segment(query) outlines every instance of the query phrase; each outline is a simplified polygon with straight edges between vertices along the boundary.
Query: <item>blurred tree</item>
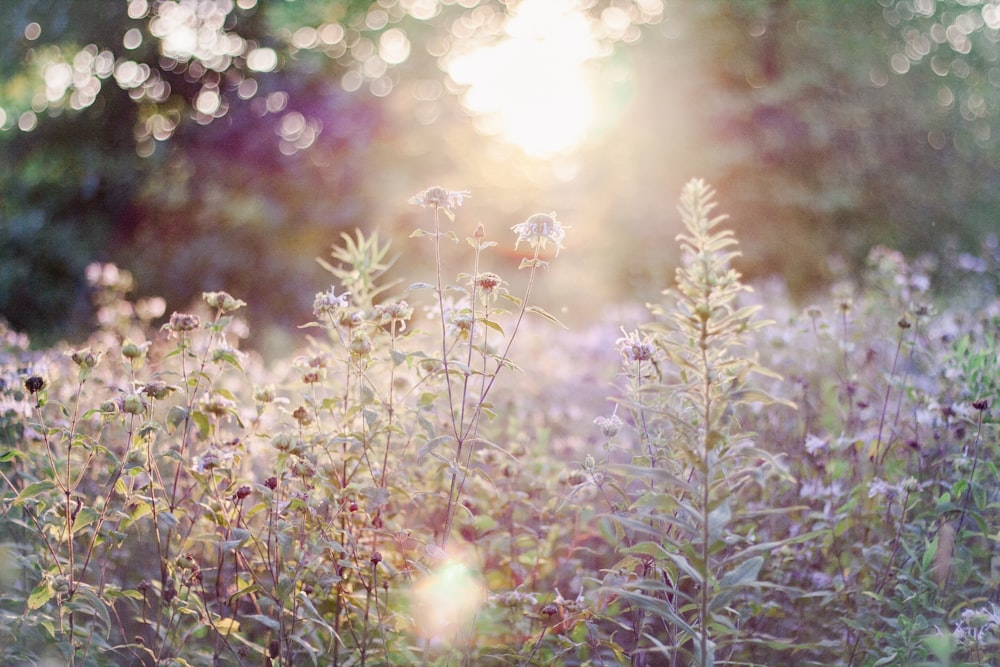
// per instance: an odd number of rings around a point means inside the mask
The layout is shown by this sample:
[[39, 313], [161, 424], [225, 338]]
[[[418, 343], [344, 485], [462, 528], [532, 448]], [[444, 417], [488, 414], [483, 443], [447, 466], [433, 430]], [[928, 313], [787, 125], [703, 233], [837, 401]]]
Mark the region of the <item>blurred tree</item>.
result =
[[[715, 33], [730, 43], [719, 53], [720, 90], [727, 91], [716, 111], [720, 144], [739, 144], [747, 151], [723, 166], [719, 186], [726, 199], [736, 199], [746, 226], [741, 235], [747, 257], [758, 257], [755, 274], [779, 270], [800, 290], [829, 277], [828, 253], [836, 252], [856, 267], [873, 244], [888, 244], [911, 255], [940, 251], [947, 242], [973, 247], [992, 227], [981, 224], [1000, 204], [997, 187], [1000, 183], [995, 146], [970, 139], [985, 120], [956, 115], [937, 75], [908, 74], [900, 59], [899, 21], [892, 15], [901, 6], [934, 2], [820, 3], [803, 0], [763, 0], [727, 3], [718, 16], [731, 29]], [[990, 69], [996, 45], [965, 56]], [[777, 234], [761, 234], [760, 224], [777, 226]], [[993, 102], [980, 109], [985, 117], [997, 113]], [[910, 41], [916, 39], [912, 27], [902, 29]], [[908, 47], [914, 57], [926, 44]]]
[[0, 311], [15, 327], [56, 338], [87, 319], [82, 268], [94, 259], [119, 261], [136, 274], [139, 285], [180, 307], [201, 290], [222, 288], [253, 295], [252, 306], [272, 319], [301, 322], [321, 275], [313, 261], [345, 226], [403, 224], [404, 197], [435, 182], [474, 190], [469, 219], [527, 215], [540, 206], [557, 208], [572, 225], [587, 275], [567, 279], [567, 286], [593, 298], [650, 297], [637, 286], [660, 286], [672, 276], [673, 260], [662, 251], [663, 229], [649, 222], [676, 219], [672, 205], [683, 181], [702, 175], [715, 184], [741, 238], [749, 274], [781, 273], [800, 291], [830, 277], [829, 252], [857, 261], [879, 241], [913, 253], [940, 248], [945, 237], [970, 245], [993, 227], [1000, 155], [989, 126], [997, 104], [997, 14], [988, 3], [881, 0], [878, 4], [804, 0], [729, 0], [695, 3], [679, 0], [601, 0], [583, 4], [598, 50], [590, 74], [614, 112], [571, 153], [523, 161], [514, 148], [485, 140], [452, 72], [453, 54], [471, 45], [501, 44], [509, 35], [509, 11], [518, 4], [504, 0], [133, 0], [4, 0], [0, 6]]

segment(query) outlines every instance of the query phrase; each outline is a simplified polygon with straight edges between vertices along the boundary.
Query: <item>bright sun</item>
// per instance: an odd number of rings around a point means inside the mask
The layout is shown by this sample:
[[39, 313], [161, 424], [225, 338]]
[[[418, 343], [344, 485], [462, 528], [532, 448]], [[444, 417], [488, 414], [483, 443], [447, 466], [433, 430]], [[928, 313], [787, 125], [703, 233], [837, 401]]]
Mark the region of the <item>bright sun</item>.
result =
[[595, 118], [595, 100], [586, 64], [600, 55], [600, 43], [594, 38], [590, 20], [572, 0], [521, 0], [506, 20], [503, 35], [498, 42], [455, 55], [447, 64], [447, 72], [456, 83], [466, 87], [462, 102], [467, 109], [476, 114], [481, 131], [500, 136], [534, 157], [549, 157], [570, 151], [584, 139]]

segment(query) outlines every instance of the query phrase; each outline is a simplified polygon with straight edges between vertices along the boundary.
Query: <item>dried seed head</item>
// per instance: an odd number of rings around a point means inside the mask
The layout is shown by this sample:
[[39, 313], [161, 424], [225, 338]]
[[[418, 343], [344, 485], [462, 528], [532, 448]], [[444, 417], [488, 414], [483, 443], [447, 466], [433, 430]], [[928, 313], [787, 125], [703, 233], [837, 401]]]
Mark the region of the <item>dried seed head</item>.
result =
[[93, 353], [89, 347], [71, 353], [71, 360], [82, 369], [89, 370], [96, 366], [100, 359], [100, 355]]
[[200, 326], [200, 319], [197, 315], [174, 312], [171, 316], [166, 327], [173, 332], [181, 332], [192, 331], [196, 329]]
[[47, 383], [45, 379], [40, 375], [36, 374], [33, 374], [24, 379], [24, 385], [29, 394], [36, 394], [44, 389]]

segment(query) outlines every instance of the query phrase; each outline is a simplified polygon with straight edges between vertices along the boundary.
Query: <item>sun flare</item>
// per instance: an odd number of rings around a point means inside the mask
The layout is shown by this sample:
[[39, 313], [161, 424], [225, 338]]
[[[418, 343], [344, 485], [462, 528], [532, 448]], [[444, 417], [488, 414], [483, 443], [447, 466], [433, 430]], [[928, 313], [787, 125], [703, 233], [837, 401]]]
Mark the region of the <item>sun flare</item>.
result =
[[456, 83], [466, 88], [463, 98], [463, 105], [478, 117], [477, 121], [480, 131], [499, 136], [516, 145], [530, 156], [547, 157], [570, 151], [585, 138], [595, 119], [596, 105], [592, 83], [588, 75], [588, 62], [600, 55], [600, 45], [593, 34], [591, 21], [572, 0], [524, 0], [514, 7], [504, 24], [502, 36], [494, 43], [479, 46], [454, 56], [447, 64], [447, 73]]

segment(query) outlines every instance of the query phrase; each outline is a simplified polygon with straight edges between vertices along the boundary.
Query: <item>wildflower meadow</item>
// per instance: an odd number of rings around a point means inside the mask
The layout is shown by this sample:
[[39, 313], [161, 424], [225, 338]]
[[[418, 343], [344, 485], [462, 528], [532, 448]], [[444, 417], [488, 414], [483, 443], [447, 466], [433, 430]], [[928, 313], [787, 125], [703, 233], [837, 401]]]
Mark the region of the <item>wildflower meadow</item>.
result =
[[[574, 254], [573, 222], [548, 211], [517, 220], [466, 221], [461, 206], [475, 193], [432, 187], [409, 200], [419, 225], [401, 245], [372, 231], [341, 235], [321, 260], [330, 282], [315, 286], [312, 320], [297, 323], [294, 354], [272, 359], [248, 345], [245, 311], [256, 295], [212, 291], [183, 311], [167, 312], [163, 298], [133, 299], [134, 277], [110, 263], [87, 269], [97, 323], [88, 339], [39, 348], [8, 326], [0, 330], [0, 662], [7, 665], [319, 666], [436, 665], [699, 665], [996, 665], [1000, 659], [1000, 446], [995, 405], [1000, 391], [1000, 248], [992, 238], [978, 254], [911, 257], [875, 246], [864, 274], [848, 275], [802, 302], [775, 279], [749, 285], [736, 269], [741, 247], [707, 182], [695, 179], [679, 193], [680, 236], [664, 231], [659, 242], [681, 259], [658, 301], [593, 312], [587, 324], [568, 326], [537, 298]], [[401, 275], [394, 258], [415, 253], [432, 258], [419, 276]], [[521, 256], [517, 275], [504, 275], [497, 249]]]

